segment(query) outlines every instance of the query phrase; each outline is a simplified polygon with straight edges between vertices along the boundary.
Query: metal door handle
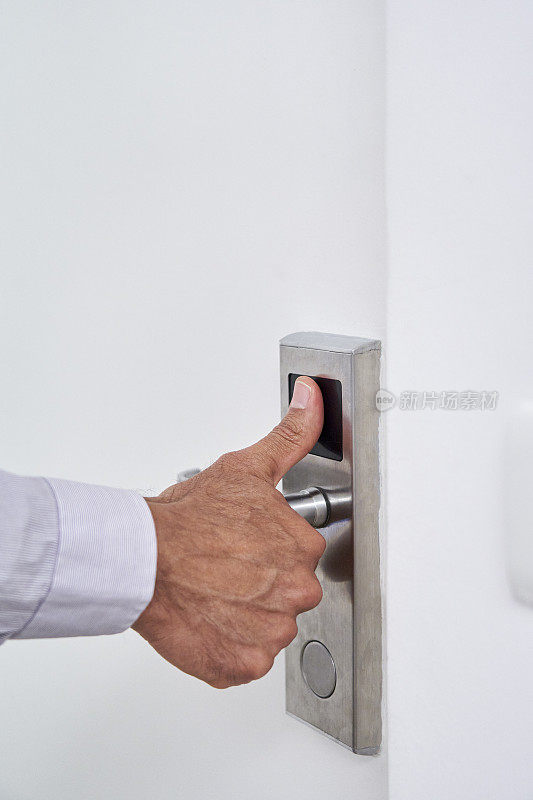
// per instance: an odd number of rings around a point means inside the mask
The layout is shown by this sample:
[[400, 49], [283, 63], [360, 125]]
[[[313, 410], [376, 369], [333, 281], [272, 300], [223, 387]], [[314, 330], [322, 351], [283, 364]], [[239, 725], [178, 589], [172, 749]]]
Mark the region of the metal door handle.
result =
[[[310, 524], [315, 528], [322, 528], [331, 523], [350, 518], [352, 506], [351, 492], [347, 490], [328, 490], [318, 487], [310, 487], [298, 492], [284, 495], [285, 499], [292, 508]], [[177, 478], [178, 483], [183, 482], [198, 474], [201, 470], [196, 467], [179, 472]]]

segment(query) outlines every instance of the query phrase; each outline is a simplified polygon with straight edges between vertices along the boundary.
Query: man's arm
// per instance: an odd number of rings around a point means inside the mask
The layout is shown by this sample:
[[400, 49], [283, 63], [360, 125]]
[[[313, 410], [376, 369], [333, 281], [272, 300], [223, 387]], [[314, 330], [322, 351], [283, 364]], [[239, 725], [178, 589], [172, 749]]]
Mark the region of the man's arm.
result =
[[275, 487], [283, 475], [313, 447], [323, 426], [323, 407], [320, 389], [310, 378], [298, 378], [288, 414], [272, 432], [253, 446], [225, 455], [202, 473], [147, 500], [132, 492], [71, 482], [0, 474], [0, 634], [5, 638], [27, 638], [117, 633], [132, 625], [169, 662], [218, 688], [252, 681], [268, 672], [276, 655], [297, 635], [296, 615], [317, 606], [323, 593], [314, 571], [326, 545], [323, 538], [287, 504]]

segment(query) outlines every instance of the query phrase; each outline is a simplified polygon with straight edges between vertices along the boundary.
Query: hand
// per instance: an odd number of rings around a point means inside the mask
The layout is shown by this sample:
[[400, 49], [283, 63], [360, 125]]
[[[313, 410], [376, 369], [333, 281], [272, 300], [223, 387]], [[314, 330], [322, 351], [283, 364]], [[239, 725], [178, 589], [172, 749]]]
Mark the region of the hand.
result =
[[258, 443], [239, 451], [227, 453], [207, 469], [187, 481], [168, 488], [159, 497], [147, 499], [155, 524], [158, 546], [158, 558], [155, 591], [151, 602], [133, 626], [168, 662], [220, 689], [251, 681], [267, 674], [276, 656], [297, 634], [296, 616], [316, 606], [323, 593], [314, 571], [325, 547], [324, 538], [292, 509], [275, 487], [283, 475], [313, 447], [323, 426], [323, 400], [317, 384], [309, 378], [298, 378], [290, 409], [280, 424]]

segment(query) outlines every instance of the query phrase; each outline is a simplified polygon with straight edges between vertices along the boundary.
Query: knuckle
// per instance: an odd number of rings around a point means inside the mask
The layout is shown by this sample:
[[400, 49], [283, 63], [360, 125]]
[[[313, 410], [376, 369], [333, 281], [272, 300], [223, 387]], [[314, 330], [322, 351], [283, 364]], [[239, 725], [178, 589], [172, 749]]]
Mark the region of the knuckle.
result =
[[313, 531], [308, 538], [307, 543], [307, 550], [314, 561], [318, 561], [323, 554], [325, 550], [326, 546], [326, 542], [324, 538], [320, 533]]
[[242, 662], [240, 674], [241, 679], [240, 683], [247, 683], [261, 678], [269, 672], [273, 664], [273, 657], [266, 653], [259, 650]]
[[227, 477], [234, 476], [242, 471], [245, 466], [243, 455], [241, 451], [231, 451], [220, 456], [216, 463], [221, 472], [223, 477]]
[[221, 677], [215, 677], [206, 681], [209, 685], [216, 689], [223, 690], [235, 685], [235, 682], [231, 680], [225, 679]]
[[321, 602], [323, 595], [323, 590], [317, 578], [313, 574], [313, 578], [301, 587], [300, 598], [303, 606], [308, 609], [315, 608]]
[[239, 459], [237, 451], [230, 451], [220, 456], [217, 462], [223, 469], [233, 469], [237, 464]]
[[276, 640], [279, 649], [282, 649], [288, 646], [295, 638], [298, 632], [298, 628], [296, 622], [293, 618], [288, 618], [278, 626]]
[[249, 657], [245, 652], [241, 653], [235, 652], [232, 657], [220, 661], [220, 663], [211, 663], [206, 678], [206, 682], [213, 687], [219, 689], [223, 689], [242, 684], [247, 683], [254, 679], [257, 671], [255, 660]]
[[237, 684], [239, 682], [235, 671], [229, 668], [227, 665], [211, 662], [206, 666], [204, 679], [207, 684], [217, 689], [224, 689]]
[[317, 607], [322, 600], [323, 596], [323, 590], [321, 585], [316, 576], [311, 591], [311, 595], [310, 599], [312, 603], [312, 607]]

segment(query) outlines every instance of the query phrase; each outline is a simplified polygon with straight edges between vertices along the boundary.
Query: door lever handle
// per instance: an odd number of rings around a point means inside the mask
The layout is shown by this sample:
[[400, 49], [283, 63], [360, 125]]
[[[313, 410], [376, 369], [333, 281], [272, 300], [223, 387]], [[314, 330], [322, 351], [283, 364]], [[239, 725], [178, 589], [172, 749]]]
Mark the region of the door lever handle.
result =
[[[331, 523], [350, 518], [352, 514], [352, 496], [350, 490], [328, 490], [317, 487], [310, 487], [301, 491], [284, 495], [285, 499], [292, 508], [310, 524], [315, 528], [321, 528]], [[177, 483], [181, 483], [198, 474], [201, 470], [196, 467], [179, 472], [177, 476]]]

